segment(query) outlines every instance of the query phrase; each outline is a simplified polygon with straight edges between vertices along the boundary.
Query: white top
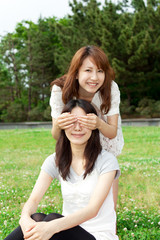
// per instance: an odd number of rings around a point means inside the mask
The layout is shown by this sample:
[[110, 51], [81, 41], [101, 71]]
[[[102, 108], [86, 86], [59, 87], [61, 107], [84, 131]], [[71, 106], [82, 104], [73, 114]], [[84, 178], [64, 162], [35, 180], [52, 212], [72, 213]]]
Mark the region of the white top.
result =
[[[65, 182], [62, 178], [59, 173], [55, 163], [55, 154], [50, 155], [43, 164], [41, 169], [48, 173], [53, 179], [56, 178], [61, 182], [61, 188], [63, 199], [63, 210], [62, 215], [66, 216], [75, 212], [82, 208], [84, 208], [88, 203], [97, 183], [99, 176], [110, 171], [117, 170], [115, 178], [117, 178], [120, 176], [120, 172], [118, 162], [114, 155], [104, 150], [102, 150], [97, 159], [94, 167], [92, 173], [88, 175], [84, 180], [83, 178], [83, 174], [80, 176], [76, 174], [72, 167], [70, 167], [70, 177]], [[108, 195], [98, 213], [97, 216], [81, 224], [82, 227], [96, 238], [96, 240], [119, 240], [118, 236], [115, 234], [116, 226], [116, 214], [114, 210], [113, 193], [112, 188], [111, 188]]]
[[[101, 113], [100, 108], [102, 101], [99, 92], [95, 93], [91, 103], [95, 108], [97, 112], [98, 116], [106, 122], [107, 122], [107, 116], [110, 116], [115, 114], [119, 114], [119, 109], [120, 99], [120, 92], [117, 84], [113, 81], [112, 80], [111, 91], [111, 107], [108, 113], [104, 115], [104, 114]], [[117, 156], [121, 153], [124, 143], [124, 142], [121, 125], [121, 120], [120, 115], [119, 115], [118, 122], [118, 126], [117, 135], [114, 139], [110, 139], [106, 137], [102, 134], [100, 133], [101, 144], [104, 149], [112, 153], [116, 156]], [[53, 85], [50, 99], [51, 113], [52, 118], [58, 118], [58, 117], [61, 113], [64, 106], [64, 104], [62, 100], [62, 92], [61, 88], [56, 85]]]

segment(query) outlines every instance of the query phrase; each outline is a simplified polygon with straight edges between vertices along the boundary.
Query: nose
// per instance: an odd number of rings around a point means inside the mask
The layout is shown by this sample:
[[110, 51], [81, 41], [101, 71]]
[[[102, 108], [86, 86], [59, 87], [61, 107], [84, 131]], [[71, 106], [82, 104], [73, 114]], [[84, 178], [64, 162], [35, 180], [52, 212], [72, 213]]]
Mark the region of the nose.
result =
[[79, 122], [77, 120], [74, 125], [74, 129], [77, 131], [80, 131], [81, 130], [81, 126]]
[[98, 76], [97, 78], [97, 73], [98, 72], [94, 71], [92, 73], [91, 79], [93, 80], [97, 80]]

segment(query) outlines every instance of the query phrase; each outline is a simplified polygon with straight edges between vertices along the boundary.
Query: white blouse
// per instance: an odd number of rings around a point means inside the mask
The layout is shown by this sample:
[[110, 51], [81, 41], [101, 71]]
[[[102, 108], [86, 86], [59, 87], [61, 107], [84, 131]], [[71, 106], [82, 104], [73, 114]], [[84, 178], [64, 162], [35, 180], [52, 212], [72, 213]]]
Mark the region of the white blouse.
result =
[[[120, 92], [117, 84], [113, 81], [112, 80], [111, 91], [111, 107], [108, 113], [104, 115], [101, 111], [100, 108], [102, 101], [99, 92], [95, 93], [91, 103], [95, 108], [97, 112], [98, 116], [106, 122], [107, 122], [107, 116], [111, 116], [119, 113], [120, 96]], [[100, 138], [102, 147], [109, 152], [113, 153], [116, 157], [117, 156], [121, 153], [124, 143], [124, 142], [121, 125], [121, 118], [119, 114], [118, 123], [117, 135], [114, 139], [110, 139], [106, 137], [101, 133], [100, 134]], [[64, 104], [62, 100], [62, 92], [61, 88], [56, 85], [55, 84], [52, 88], [51, 96], [50, 98], [51, 114], [52, 118], [58, 118], [58, 117], [61, 113], [64, 106]]]

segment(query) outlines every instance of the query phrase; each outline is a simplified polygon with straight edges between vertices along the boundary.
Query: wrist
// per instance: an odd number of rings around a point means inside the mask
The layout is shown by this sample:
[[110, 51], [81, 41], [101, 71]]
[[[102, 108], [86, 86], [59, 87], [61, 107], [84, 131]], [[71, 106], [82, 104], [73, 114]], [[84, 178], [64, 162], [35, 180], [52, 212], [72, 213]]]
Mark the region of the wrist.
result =
[[98, 119], [97, 129], [101, 131], [103, 122], [103, 120], [99, 118]]
[[56, 129], [60, 131], [61, 129], [58, 123], [58, 117], [55, 121], [55, 125]]
[[55, 223], [57, 222], [57, 219], [54, 219], [54, 220], [47, 222], [49, 229], [49, 230], [52, 234], [53, 235], [59, 232], [60, 232], [60, 228], [59, 224]]

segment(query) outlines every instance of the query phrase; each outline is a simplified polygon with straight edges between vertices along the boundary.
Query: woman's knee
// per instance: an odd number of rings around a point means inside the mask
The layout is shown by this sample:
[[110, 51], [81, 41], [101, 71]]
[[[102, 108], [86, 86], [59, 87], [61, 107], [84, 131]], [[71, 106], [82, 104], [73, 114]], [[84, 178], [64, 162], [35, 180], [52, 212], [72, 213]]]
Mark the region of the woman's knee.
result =
[[35, 213], [31, 215], [31, 218], [37, 222], [43, 221], [44, 219], [47, 215], [43, 213]]
[[51, 213], [47, 215], [44, 219], [44, 221], [51, 221], [56, 219], [59, 218], [63, 217], [63, 215], [56, 213]]

